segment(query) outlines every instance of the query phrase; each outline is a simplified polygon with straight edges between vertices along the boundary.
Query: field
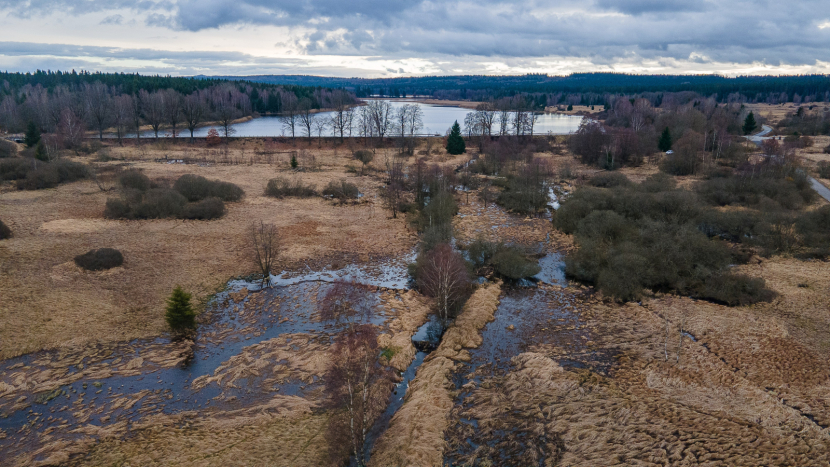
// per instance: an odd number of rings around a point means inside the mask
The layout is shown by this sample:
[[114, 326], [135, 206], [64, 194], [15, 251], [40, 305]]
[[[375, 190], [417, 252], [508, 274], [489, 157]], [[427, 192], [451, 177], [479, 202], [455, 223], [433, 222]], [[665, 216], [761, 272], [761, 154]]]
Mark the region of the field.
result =
[[[330, 416], [321, 387], [331, 342], [315, 334], [317, 302], [326, 285], [316, 281], [262, 291], [225, 287], [229, 279], [250, 274], [255, 268], [245, 247], [247, 227], [258, 220], [279, 226], [282, 248], [277, 267], [298, 274], [353, 265], [378, 271], [386, 261], [405, 259], [419, 240], [403, 214], [394, 220], [380, 200], [385, 163], [396, 149], [379, 149], [363, 175], [347, 144], [239, 139], [226, 149], [168, 142], [105, 146], [108, 162], [91, 155], [72, 158], [96, 166], [100, 178], [38, 191], [17, 191], [10, 183], [0, 186], [0, 212], [15, 236], [0, 243], [0, 357], [6, 359], [45, 350], [0, 371], [0, 409], [35, 410], [27, 419], [33, 431], [0, 430], [0, 452], [8, 448], [12, 465], [329, 465], [325, 427]], [[585, 285], [569, 282], [526, 288], [494, 281], [480, 285], [406, 388], [404, 402], [377, 443], [370, 465], [501, 465], [512, 462], [540, 465], [825, 465], [830, 459], [830, 316], [830, 262], [756, 256], [738, 272], [763, 278], [778, 295], [773, 302], [734, 307], [653, 292], [638, 303], [617, 304]], [[190, 173], [237, 184], [245, 190], [245, 198], [227, 204], [227, 214], [219, 220], [108, 220], [103, 215], [106, 198], [120, 195], [114, 177], [131, 167], [164, 184]], [[455, 236], [462, 244], [479, 237], [541, 248], [541, 254], [553, 255], [573, 249], [573, 238], [552, 229], [549, 218], [510, 214], [473, 193], [456, 195], [460, 211], [453, 221]], [[186, 357], [181, 344], [169, 343], [163, 316], [166, 297], [177, 284], [194, 293], [203, 313], [199, 319], [207, 331], [193, 344], [197, 357], [219, 355], [216, 369], [187, 381], [193, 403], [176, 399], [164, 389]], [[430, 300], [402, 286], [373, 288], [383, 313], [381, 347], [396, 350], [390, 366], [404, 372], [417, 355], [410, 336], [427, 320]], [[322, 187], [331, 180], [347, 179], [364, 194], [358, 202], [343, 204], [319, 197], [274, 199], [263, 195], [267, 180], [281, 175]], [[562, 176], [554, 180], [565, 192], [576, 189], [598, 170], [578, 163], [560, 143], [543, 155]], [[124, 265], [105, 272], [87, 272], [74, 265], [73, 257], [101, 246], [117, 248], [124, 254]], [[436, 164], [454, 168], [476, 154], [472, 143], [471, 154], [451, 157], [441, 149], [425, 156]], [[820, 151], [829, 141], [817, 137], [815, 146], [799, 153], [809, 164], [829, 159]], [[655, 164], [619, 170], [636, 183], [659, 171]], [[77, 425], [51, 421], [71, 412]], [[698, 178], [678, 177], [679, 186], [691, 186]], [[185, 404], [183, 410], [160, 410], [167, 404]], [[292, 155], [299, 161], [299, 171], [289, 168]], [[19, 440], [23, 451], [3, 445]]]

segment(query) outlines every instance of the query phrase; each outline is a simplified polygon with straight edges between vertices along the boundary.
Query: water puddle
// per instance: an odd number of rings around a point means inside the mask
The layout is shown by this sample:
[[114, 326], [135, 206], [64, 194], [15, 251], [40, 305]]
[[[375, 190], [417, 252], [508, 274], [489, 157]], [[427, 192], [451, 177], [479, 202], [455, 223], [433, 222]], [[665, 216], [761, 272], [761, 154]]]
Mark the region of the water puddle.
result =
[[[125, 422], [124, 430], [147, 415], [189, 412], [199, 413], [251, 407], [277, 394], [309, 397], [323, 393], [318, 371], [293, 362], [312, 352], [326, 351], [338, 329], [334, 323], [319, 320], [316, 303], [331, 285], [324, 282], [305, 282], [286, 286], [278, 286], [248, 295], [237, 303], [231, 296], [239, 291], [234, 287], [218, 295], [206, 314], [190, 358], [161, 358], [189, 347], [163, 338], [135, 341], [115, 345], [98, 353], [85, 349], [76, 354], [58, 351], [41, 352], [3, 361], [0, 368], [0, 458], [9, 459], [34, 451], [50, 443], [70, 442], [88, 436], [89, 426], [103, 427]], [[379, 306], [379, 312], [366, 321], [384, 328], [390, 319]], [[257, 367], [256, 361], [271, 361], [266, 368]], [[374, 293], [376, 300], [380, 303], [380, 293]]]

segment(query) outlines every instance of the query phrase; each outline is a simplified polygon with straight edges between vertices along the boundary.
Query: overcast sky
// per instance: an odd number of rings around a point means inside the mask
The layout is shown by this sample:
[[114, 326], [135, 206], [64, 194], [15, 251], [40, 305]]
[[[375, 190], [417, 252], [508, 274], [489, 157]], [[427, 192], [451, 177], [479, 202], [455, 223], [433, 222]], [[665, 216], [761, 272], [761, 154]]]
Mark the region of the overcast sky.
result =
[[0, 69], [19, 72], [40, 69], [119, 71], [184, 75], [312, 74], [351, 77], [383, 77], [433, 74], [520, 74], [531, 72], [558, 74], [585, 71], [612, 71], [646, 73], [684, 73], [761, 74], [830, 73], [830, 0], [792, 0], [788, 2], [755, 0], [574, 0], [552, 1], [291, 0], [0, 0]]

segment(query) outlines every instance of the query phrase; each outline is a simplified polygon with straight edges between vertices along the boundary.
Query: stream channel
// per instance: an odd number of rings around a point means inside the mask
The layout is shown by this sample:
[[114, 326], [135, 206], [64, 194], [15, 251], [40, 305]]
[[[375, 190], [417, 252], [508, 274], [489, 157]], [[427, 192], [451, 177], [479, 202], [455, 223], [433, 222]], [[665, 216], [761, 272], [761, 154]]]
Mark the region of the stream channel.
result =
[[[235, 279], [211, 300], [203, 317], [189, 358], [169, 358], [182, 348], [167, 338], [141, 339], [106, 346], [100, 345], [74, 350], [49, 350], [0, 361], [0, 459], [30, 458], [36, 462], [48, 458], [51, 446], [67, 446], [78, 441], [95, 439], [109, 428], [108, 435], [129, 436], [132, 426], [153, 415], [189, 412], [194, 417], [214, 415], [223, 411], [256, 407], [276, 395], [322, 398], [323, 388], [318, 376], [292, 367], [287, 356], [314, 345], [316, 350], [329, 346], [338, 326], [319, 319], [316, 304], [334, 280], [343, 279], [378, 287], [375, 297], [380, 302], [383, 288], [394, 294], [409, 287], [408, 263], [414, 260], [414, 253], [368, 266], [349, 265], [342, 269], [272, 275], [271, 286], [261, 291], [258, 284]], [[545, 319], [570, 322], [578, 335], [581, 331], [571, 302], [559, 300], [555, 311], [548, 303], [549, 291], [538, 287], [515, 287], [504, 293], [493, 322], [484, 327], [482, 346], [475, 350], [462, 379], [480, 381], [482, 370], [501, 371], [507, 368], [510, 357], [519, 353]], [[418, 352], [395, 389], [388, 406], [368, 436], [369, 449], [388, 426], [394, 414], [404, 403], [408, 387], [428, 352], [440, 344], [440, 328], [433, 317], [412, 336]], [[560, 255], [551, 252], [540, 259], [542, 270], [528, 285], [545, 284], [565, 285], [564, 268]], [[237, 366], [273, 354], [284, 356], [269, 363], [268, 370], [247, 372]], [[392, 317], [381, 311], [367, 321], [387, 331]], [[462, 391], [456, 404], [464, 405], [465, 396]], [[509, 323], [516, 325], [516, 330], [505, 331]]]

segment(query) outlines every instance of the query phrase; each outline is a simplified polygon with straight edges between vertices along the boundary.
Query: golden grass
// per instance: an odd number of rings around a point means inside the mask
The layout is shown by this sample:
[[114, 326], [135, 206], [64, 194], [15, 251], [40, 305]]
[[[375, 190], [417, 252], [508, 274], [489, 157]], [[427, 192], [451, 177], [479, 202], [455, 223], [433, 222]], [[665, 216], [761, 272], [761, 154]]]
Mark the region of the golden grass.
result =
[[[532, 439], [562, 440], [542, 447], [557, 465], [585, 466], [604, 465], [822, 465], [830, 460], [830, 373], [824, 364], [830, 356], [830, 280], [828, 263], [776, 258], [738, 268], [743, 273], [765, 277], [769, 286], [781, 295], [774, 302], [734, 308], [673, 296], [654, 297], [637, 304], [618, 305], [586, 301], [593, 349], [616, 353], [616, 363], [607, 377], [589, 370], [562, 370], [554, 361], [565, 356], [552, 346], [541, 345], [513, 359], [514, 366], [507, 375], [486, 380], [473, 390], [462, 416], [476, 418], [484, 440], [499, 440], [487, 434], [504, 430], [508, 443], [517, 430], [535, 434]], [[471, 434], [462, 425], [452, 426], [451, 446], [462, 445]], [[698, 341], [685, 337], [677, 360], [681, 323]], [[665, 361], [665, 317], [669, 317], [669, 361]], [[483, 463], [490, 453], [485, 448], [470, 455]]]
[[[337, 155], [334, 150], [324, 150], [318, 155], [322, 171], [290, 174], [322, 187], [328, 180], [347, 178], [367, 194], [360, 206], [340, 206], [322, 199], [275, 199], [262, 196], [267, 179], [287, 174], [285, 167], [274, 165], [189, 165], [136, 161], [129, 166], [143, 170], [150, 178], [174, 179], [183, 174], [192, 173], [236, 183], [247, 192], [241, 202], [229, 203], [227, 216], [215, 221], [156, 220], [114, 221], [103, 219], [104, 201], [118, 192], [103, 193], [89, 180], [40, 191], [15, 191], [7, 185], [0, 192], [0, 207], [4, 222], [14, 230], [14, 238], [0, 242], [0, 338], [0, 359], [41, 349], [121, 340], [158, 335], [166, 329], [163, 319], [164, 300], [175, 285], [181, 285], [201, 300], [231, 277], [254, 270], [241, 248], [246, 228], [254, 219], [277, 224], [283, 235], [284, 250], [279, 259], [279, 266], [289, 268], [347, 260], [363, 261], [386, 256], [397, 256], [410, 249], [416, 238], [401, 219], [388, 219], [376, 196], [380, 182], [373, 178], [347, 175], [343, 168], [350, 160], [342, 148]], [[100, 246], [121, 249], [125, 259], [123, 267], [104, 272], [86, 272], [74, 266], [73, 257]], [[163, 156], [180, 157], [183, 152], [195, 152], [182, 143], [161, 151], [147, 144], [145, 160]], [[112, 148], [112, 154], [139, 158], [135, 147]]]
[[388, 315], [398, 315], [389, 323], [390, 334], [381, 334], [377, 340], [381, 347], [394, 349], [395, 353], [389, 364], [400, 371], [404, 371], [413, 360], [417, 351], [411, 340], [412, 336], [421, 325], [425, 323], [430, 312], [431, 305], [428, 299], [413, 290], [410, 290], [397, 296], [401, 298], [399, 300], [386, 292], [382, 298]]
[[409, 386], [404, 404], [393, 417], [387, 430], [378, 440], [371, 458], [371, 465], [382, 466], [392, 465], [403, 466], [443, 466], [444, 434], [448, 424], [448, 416], [453, 404], [452, 385], [450, 378], [456, 367], [456, 361], [469, 360], [469, 355], [465, 348], [474, 348], [481, 344], [480, 331], [488, 321], [492, 321], [501, 289], [500, 284], [491, 284], [477, 290], [466, 303], [460, 315], [445, 333], [441, 343], [437, 349], [427, 357]]

